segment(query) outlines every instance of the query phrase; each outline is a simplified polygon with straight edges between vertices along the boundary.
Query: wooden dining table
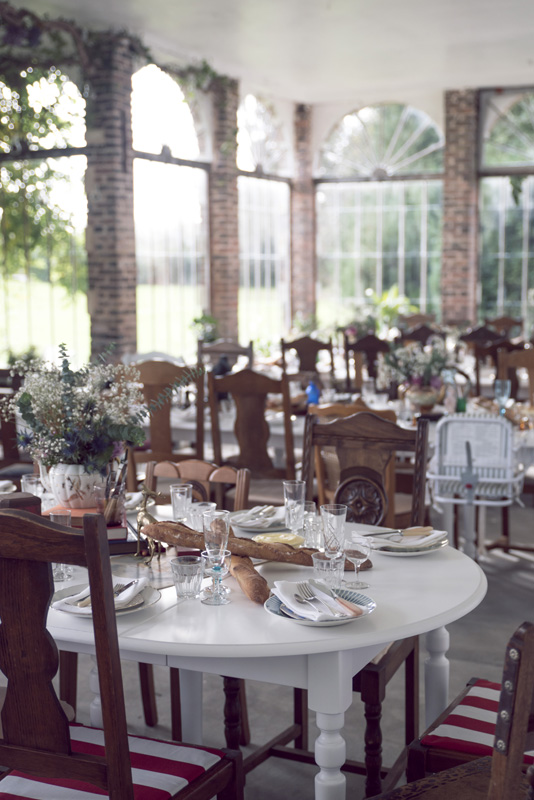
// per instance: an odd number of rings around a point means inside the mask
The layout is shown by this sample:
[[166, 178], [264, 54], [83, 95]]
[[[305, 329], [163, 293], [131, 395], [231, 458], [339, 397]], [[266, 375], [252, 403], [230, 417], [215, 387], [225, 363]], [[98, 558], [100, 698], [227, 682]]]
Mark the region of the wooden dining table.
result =
[[[446, 657], [449, 639], [445, 626], [467, 614], [482, 601], [488, 586], [483, 572], [474, 561], [448, 545], [421, 557], [394, 556], [372, 552], [373, 568], [365, 574], [370, 586], [363, 593], [377, 602], [374, 612], [347, 624], [330, 627], [307, 626], [271, 614], [245, 596], [232, 578], [228, 578], [231, 603], [220, 607], [207, 606], [196, 600], [178, 600], [173, 587], [161, 589], [157, 603], [116, 617], [122, 658], [181, 668], [184, 741], [202, 741], [201, 712], [202, 672], [308, 689], [309, 709], [315, 713], [319, 734], [314, 747], [318, 772], [315, 778], [315, 800], [344, 800], [346, 787], [341, 768], [345, 760], [344, 716], [352, 701], [352, 677], [389, 642], [417, 634], [424, 634], [428, 656], [425, 667], [425, 710], [428, 723], [447, 706], [449, 667]], [[94, 653], [93, 629], [88, 619], [51, 609], [49, 621], [51, 632], [61, 650]], [[275, 580], [300, 580], [309, 578], [310, 568], [270, 562], [256, 567], [272, 587]], [[91, 687], [95, 695], [91, 708], [91, 724], [99, 724], [98, 682], [92, 679]], [[83, 581], [83, 575], [78, 575], [76, 583]]]

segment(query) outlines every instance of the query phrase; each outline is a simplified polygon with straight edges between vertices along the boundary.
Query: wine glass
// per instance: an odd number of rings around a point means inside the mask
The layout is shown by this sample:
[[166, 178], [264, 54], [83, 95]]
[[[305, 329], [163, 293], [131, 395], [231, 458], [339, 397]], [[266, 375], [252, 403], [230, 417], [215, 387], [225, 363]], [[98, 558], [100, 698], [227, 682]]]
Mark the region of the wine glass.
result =
[[212, 576], [212, 585], [210, 590], [204, 590], [201, 601], [204, 604], [217, 606], [227, 604], [231, 602], [227, 597], [223, 589], [221, 582], [223, 577], [229, 573], [229, 563], [231, 556], [231, 551], [222, 549], [221, 551], [203, 551], [202, 555], [205, 559], [208, 573]]
[[221, 510], [211, 509], [204, 512], [203, 517], [204, 541], [206, 551], [210, 554], [216, 554], [225, 550], [228, 542], [230, 525], [230, 512], [226, 510]]
[[511, 389], [511, 380], [505, 380], [497, 379], [494, 384], [494, 395], [499, 407], [499, 415], [505, 415], [506, 403], [510, 397]]
[[353, 532], [344, 542], [344, 552], [345, 558], [354, 564], [356, 572], [356, 581], [343, 581], [347, 587], [355, 589], [364, 589], [369, 587], [369, 584], [358, 579], [359, 569], [362, 563], [369, 557], [371, 548], [370, 542], [367, 538]]
[[347, 506], [343, 504], [325, 504], [320, 507], [321, 516], [323, 521], [324, 553], [327, 557], [333, 558], [342, 554], [343, 550], [344, 534], [347, 510]]

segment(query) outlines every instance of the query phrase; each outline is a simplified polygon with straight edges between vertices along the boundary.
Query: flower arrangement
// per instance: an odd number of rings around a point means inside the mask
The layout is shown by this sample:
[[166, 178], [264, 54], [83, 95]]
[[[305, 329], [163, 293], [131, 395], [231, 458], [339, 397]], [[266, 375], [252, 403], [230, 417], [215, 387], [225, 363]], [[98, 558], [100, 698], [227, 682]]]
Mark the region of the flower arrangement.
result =
[[393, 347], [389, 353], [379, 354], [379, 365], [378, 372], [379, 382], [384, 386], [389, 386], [392, 382], [417, 387], [430, 386], [437, 389], [443, 386], [444, 380], [443, 372], [455, 368], [451, 365], [444, 341], [439, 337], [433, 337], [424, 348], [415, 343]]
[[65, 345], [60, 345], [60, 364], [54, 364], [35, 359], [29, 362], [19, 361], [13, 365], [12, 373], [24, 376], [23, 384], [13, 397], [3, 403], [2, 416], [18, 414], [27, 428], [19, 436], [19, 445], [47, 468], [61, 463], [83, 465], [88, 473], [103, 473], [111, 460], [120, 456], [127, 445], [142, 445], [146, 437], [141, 423], [143, 415], [143, 397], [138, 385], [139, 375], [135, 368], [121, 364], [91, 363], [76, 371], [72, 369]]

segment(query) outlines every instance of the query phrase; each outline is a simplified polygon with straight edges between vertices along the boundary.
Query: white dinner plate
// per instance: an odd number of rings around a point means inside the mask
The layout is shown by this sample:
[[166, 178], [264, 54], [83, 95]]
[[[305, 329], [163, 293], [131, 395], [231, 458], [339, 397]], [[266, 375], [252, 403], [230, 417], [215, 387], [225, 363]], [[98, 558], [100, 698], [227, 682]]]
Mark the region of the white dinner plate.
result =
[[231, 525], [241, 529], [241, 530], [258, 534], [285, 531], [289, 531], [285, 524], [285, 511], [284, 507], [278, 507], [270, 521], [268, 526], [264, 527], [250, 526], [245, 522], [241, 524], [232, 521], [234, 516], [238, 517], [244, 513], [243, 511], [232, 512], [230, 515], [230, 519]]
[[448, 539], [444, 539], [429, 547], [419, 549], [415, 548], [408, 550], [377, 548], [373, 548], [372, 553], [377, 553], [383, 555], [397, 557], [412, 557], [421, 556], [435, 552], [441, 549], [449, 544]]
[[[155, 604], [161, 597], [161, 593], [157, 590], [150, 586], [146, 586], [143, 590], [133, 597], [129, 603], [125, 606], [116, 610], [116, 615], [121, 615], [133, 612]], [[52, 602], [77, 594], [85, 588], [88, 584], [81, 584], [68, 587], [57, 592], [53, 595]], [[78, 607], [73, 605], [71, 608], [59, 608], [55, 610], [74, 615], [80, 617], [91, 618], [92, 614], [84, 610], [84, 613], [80, 613]]]
[[[368, 597], [353, 590], [344, 589], [340, 589], [335, 591], [340, 597], [359, 606], [362, 610], [362, 615], [358, 617], [349, 616], [341, 618], [334, 618], [322, 621], [311, 620], [300, 616], [291, 609], [287, 609], [277, 596], [272, 595], [265, 601], [264, 606], [265, 610], [269, 613], [280, 618], [294, 621], [298, 624], [319, 628], [337, 626], [355, 622], [361, 619], [372, 612], [376, 607], [376, 603]], [[285, 614], [283, 609], [286, 609]]]

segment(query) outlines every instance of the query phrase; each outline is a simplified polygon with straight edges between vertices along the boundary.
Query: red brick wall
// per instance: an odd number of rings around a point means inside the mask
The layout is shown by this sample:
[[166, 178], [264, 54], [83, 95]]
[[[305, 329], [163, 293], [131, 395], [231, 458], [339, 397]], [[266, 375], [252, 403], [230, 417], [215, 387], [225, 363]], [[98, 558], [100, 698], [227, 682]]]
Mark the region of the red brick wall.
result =
[[442, 290], [442, 319], [445, 324], [475, 323], [477, 315], [476, 294], [478, 265], [477, 260], [478, 197], [477, 159], [478, 145], [477, 134], [478, 112], [478, 92], [474, 90], [445, 92], [445, 163], [443, 209], [443, 221]]
[[291, 316], [293, 320], [297, 313], [307, 316], [315, 312], [316, 259], [315, 246], [315, 190], [312, 178], [311, 116], [311, 107], [299, 104], [295, 108], [294, 122], [295, 174], [291, 195]]
[[210, 298], [211, 313], [218, 319], [220, 333], [223, 337], [238, 338], [238, 317], [239, 261], [237, 172], [236, 168], [238, 89], [238, 82], [228, 79], [217, 81], [213, 91], [214, 124], [213, 135], [213, 159], [210, 180], [209, 205], [210, 213], [210, 265], [211, 269]]
[[86, 185], [88, 205], [88, 220], [86, 236], [89, 280], [88, 304], [91, 317], [91, 345], [93, 354], [100, 352], [113, 342], [116, 346], [112, 357], [118, 358], [123, 352], [136, 352], [136, 267], [133, 213], [133, 190], [131, 144], [131, 90], [132, 60], [127, 39], [113, 41], [108, 47], [104, 37], [101, 60], [93, 66], [87, 117], [87, 143], [98, 142], [100, 146], [97, 155], [88, 158]]

